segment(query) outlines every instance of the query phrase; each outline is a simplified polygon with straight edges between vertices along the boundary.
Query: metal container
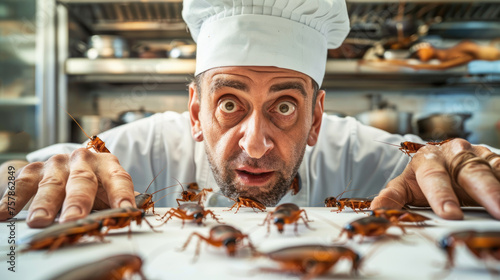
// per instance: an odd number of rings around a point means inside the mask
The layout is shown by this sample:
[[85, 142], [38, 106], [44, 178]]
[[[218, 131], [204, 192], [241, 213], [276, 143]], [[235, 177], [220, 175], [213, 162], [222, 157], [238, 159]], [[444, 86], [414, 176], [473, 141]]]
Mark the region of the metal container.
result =
[[86, 54], [87, 58], [91, 59], [102, 58], [128, 58], [130, 53], [129, 48], [127, 41], [123, 38], [119, 36], [111, 35], [94, 35], [89, 38], [88, 47]]
[[465, 121], [470, 118], [473, 114], [465, 113], [453, 113], [449, 114], [434, 114], [422, 119], [417, 121], [418, 132], [419, 136], [426, 140], [440, 141], [445, 140], [451, 138], [467, 138], [470, 134], [470, 132], [465, 131]]
[[404, 134], [413, 133], [413, 129], [412, 122], [413, 113], [409, 112], [400, 112], [396, 110], [392, 109], [377, 109], [361, 113], [355, 116], [361, 123], [375, 127], [386, 131], [392, 133], [400, 134]]

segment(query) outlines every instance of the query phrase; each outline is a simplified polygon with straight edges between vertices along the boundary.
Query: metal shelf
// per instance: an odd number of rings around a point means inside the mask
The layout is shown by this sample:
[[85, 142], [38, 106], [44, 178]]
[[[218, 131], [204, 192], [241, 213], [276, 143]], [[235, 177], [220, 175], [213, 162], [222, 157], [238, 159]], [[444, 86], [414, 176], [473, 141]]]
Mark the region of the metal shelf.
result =
[[0, 96], [0, 106], [35, 106], [39, 104], [39, 100], [36, 96], [32, 96], [33, 97], [8, 98], [1, 98]]
[[161, 58], [154, 59], [132, 58], [121, 59], [119, 58], [106, 58], [93, 60], [85, 58], [70, 58], [66, 60], [65, 67], [66, 74], [71, 75], [83, 75], [106, 74], [111, 74], [115, 75], [120, 74], [192, 74], [195, 72], [195, 59], [183, 59]]

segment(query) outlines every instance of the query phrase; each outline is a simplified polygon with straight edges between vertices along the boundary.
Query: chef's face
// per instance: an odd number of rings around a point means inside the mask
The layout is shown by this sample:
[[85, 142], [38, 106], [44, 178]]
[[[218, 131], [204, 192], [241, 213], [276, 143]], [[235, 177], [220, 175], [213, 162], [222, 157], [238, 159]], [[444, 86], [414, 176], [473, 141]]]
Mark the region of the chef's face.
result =
[[304, 74], [290, 70], [273, 67], [222, 67], [209, 70], [202, 74], [197, 86], [191, 83], [189, 105], [193, 138], [198, 141], [204, 141], [207, 155], [215, 178], [223, 193], [230, 197], [246, 196], [257, 200], [268, 206], [275, 206], [289, 189], [303, 158], [306, 144], [312, 145], [316, 143], [321, 123], [325, 93], [321, 90], [315, 93], [312, 79]]

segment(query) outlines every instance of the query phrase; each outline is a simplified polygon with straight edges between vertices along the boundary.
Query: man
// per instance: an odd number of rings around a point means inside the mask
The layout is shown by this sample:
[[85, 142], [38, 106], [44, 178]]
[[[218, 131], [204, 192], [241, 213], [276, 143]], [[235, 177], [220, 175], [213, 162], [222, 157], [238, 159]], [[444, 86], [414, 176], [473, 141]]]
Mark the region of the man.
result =
[[[256, 199], [268, 206], [273, 206], [280, 202], [291, 201], [303, 206], [319, 206], [326, 197], [342, 192], [350, 180], [357, 196], [373, 195], [387, 185], [373, 203], [373, 207], [400, 207], [405, 204], [430, 205], [437, 214], [448, 219], [462, 219], [461, 203], [483, 205], [495, 217], [500, 219], [499, 156], [484, 147], [474, 146], [463, 140], [454, 140], [440, 146], [425, 146], [411, 160], [396, 148], [376, 141], [396, 143], [406, 140], [419, 140], [412, 136], [403, 137], [362, 125], [351, 118], [327, 117], [323, 115], [325, 92], [318, 89], [323, 79], [327, 49], [338, 47], [349, 31], [345, 2], [341, 0], [301, 1], [280, 1], [267, 5], [257, 1], [243, 5], [221, 0], [206, 1], [185, 1], [183, 15], [198, 46], [196, 78], [189, 88], [189, 113], [179, 114], [168, 112], [111, 130], [101, 135], [112, 154], [96, 153], [69, 145], [56, 145], [29, 155], [30, 161], [43, 160], [26, 165], [16, 179], [16, 213], [33, 197], [27, 220], [30, 227], [43, 227], [51, 224], [59, 211], [61, 223], [83, 217], [93, 209], [134, 205], [133, 189], [144, 190], [148, 180], [165, 168], [165, 175], [159, 176], [156, 182], [157, 189], [176, 183], [175, 178], [182, 182], [197, 181], [201, 187], [211, 187], [229, 197], [246, 196]], [[294, 196], [289, 193], [291, 182], [297, 175], [302, 189]], [[0, 206], [0, 220], [8, 219], [6, 192]], [[214, 195], [207, 200], [210, 206], [228, 203], [222, 196]], [[176, 196], [166, 197], [166, 205], [174, 206]]]

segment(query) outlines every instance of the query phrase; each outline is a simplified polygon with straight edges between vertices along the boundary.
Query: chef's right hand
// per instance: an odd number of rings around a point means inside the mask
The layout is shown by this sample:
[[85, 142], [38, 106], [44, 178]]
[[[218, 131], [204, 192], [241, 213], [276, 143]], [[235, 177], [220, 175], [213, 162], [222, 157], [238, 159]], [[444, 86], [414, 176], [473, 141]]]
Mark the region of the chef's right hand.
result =
[[[32, 197], [33, 199], [28, 211], [27, 224], [33, 228], [41, 228], [52, 224], [57, 214], [61, 210], [60, 223], [74, 220], [84, 217], [89, 214], [92, 209], [100, 209], [133, 206], [135, 207], [133, 184], [131, 177], [123, 168], [116, 157], [109, 153], [94, 153], [85, 148], [80, 148], [69, 154], [59, 154], [53, 156], [45, 162], [34, 162], [27, 165], [16, 175], [14, 193], [8, 189], [4, 194], [0, 203], [0, 220], [6, 220], [13, 217], [19, 213]], [[15, 201], [15, 207], [8, 205], [8, 201]]]

